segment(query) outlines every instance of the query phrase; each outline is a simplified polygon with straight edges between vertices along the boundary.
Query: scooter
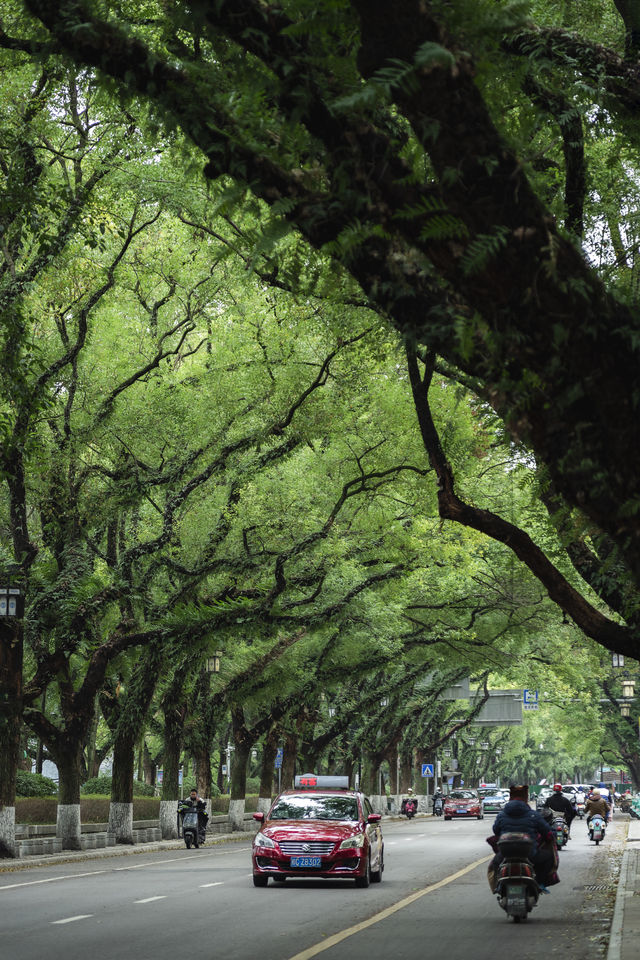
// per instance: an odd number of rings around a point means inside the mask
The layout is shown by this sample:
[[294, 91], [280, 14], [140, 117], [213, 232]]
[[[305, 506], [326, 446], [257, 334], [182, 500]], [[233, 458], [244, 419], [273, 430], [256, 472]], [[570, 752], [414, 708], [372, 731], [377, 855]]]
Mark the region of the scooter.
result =
[[525, 919], [538, 902], [540, 889], [535, 878], [533, 863], [529, 860], [533, 845], [530, 835], [518, 833], [505, 833], [497, 840], [497, 846], [504, 859], [498, 867], [495, 891], [500, 907], [517, 923]]
[[596, 845], [599, 845], [600, 841], [604, 839], [605, 835], [605, 822], [603, 817], [598, 814], [594, 814], [588, 824], [588, 831], [589, 839], [594, 841]]
[[553, 819], [552, 828], [555, 834], [557, 847], [559, 851], [565, 846], [569, 839], [569, 828], [566, 821], [563, 816], [558, 816]]
[[402, 808], [401, 812], [405, 814], [409, 820], [414, 817], [417, 811], [417, 802], [415, 798], [411, 797], [404, 800], [402, 804]]
[[585, 801], [578, 801], [576, 804], [576, 815], [581, 819], [583, 819], [585, 815]]
[[197, 809], [189, 802], [179, 801], [178, 806], [178, 834], [182, 836], [188, 850], [193, 845], [195, 849], [205, 842], [206, 830], [205, 826], [200, 821], [200, 810], [204, 809], [204, 804], [199, 804]]
[[443, 812], [443, 798], [439, 796], [434, 798], [433, 805], [433, 812], [435, 816], [442, 816]]

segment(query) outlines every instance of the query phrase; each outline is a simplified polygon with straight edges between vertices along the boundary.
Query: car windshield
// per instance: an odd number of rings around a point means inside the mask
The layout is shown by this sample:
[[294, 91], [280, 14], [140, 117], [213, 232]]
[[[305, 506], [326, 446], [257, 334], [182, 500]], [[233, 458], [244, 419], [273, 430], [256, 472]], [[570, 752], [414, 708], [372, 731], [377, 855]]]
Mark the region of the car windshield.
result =
[[332, 796], [318, 796], [301, 795], [283, 797], [276, 803], [270, 814], [270, 820], [299, 820], [303, 819], [333, 821], [358, 821], [358, 807], [356, 797]]
[[449, 798], [455, 800], [459, 800], [476, 799], [475, 795], [472, 791], [468, 790], [458, 790], [450, 793]]
[[503, 793], [498, 790], [488, 790], [483, 792], [483, 796], [485, 799], [490, 798], [498, 798], [503, 799]]

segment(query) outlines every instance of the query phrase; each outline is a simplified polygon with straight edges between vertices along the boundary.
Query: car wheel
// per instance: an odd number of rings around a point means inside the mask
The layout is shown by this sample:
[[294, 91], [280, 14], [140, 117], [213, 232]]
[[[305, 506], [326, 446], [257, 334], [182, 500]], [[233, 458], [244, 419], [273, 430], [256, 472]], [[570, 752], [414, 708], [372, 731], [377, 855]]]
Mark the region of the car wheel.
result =
[[381, 851], [379, 861], [379, 869], [375, 871], [371, 871], [370, 879], [372, 883], [379, 883], [382, 879], [382, 875], [384, 868], [383, 855], [383, 851]]
[[253, 874], [253, 885], [256, 887], [266, 887], [268, 883], [268, 876], [257, 874]]
[[363, 876], [355, 878], [355, 886], [359, 888], [368, 888], [372, 878], [371, 869], [370, 856], [367, 859], [367, 864], [365, 873]]
[[449, 821], [453, 818], [450, 816], [444, 816], [444, 820], [447, 821]]
[[477, 819], [480, 820], [484, 819], [484, 815], [483, 814], [479, 814], [478, 816], [477, 814]]

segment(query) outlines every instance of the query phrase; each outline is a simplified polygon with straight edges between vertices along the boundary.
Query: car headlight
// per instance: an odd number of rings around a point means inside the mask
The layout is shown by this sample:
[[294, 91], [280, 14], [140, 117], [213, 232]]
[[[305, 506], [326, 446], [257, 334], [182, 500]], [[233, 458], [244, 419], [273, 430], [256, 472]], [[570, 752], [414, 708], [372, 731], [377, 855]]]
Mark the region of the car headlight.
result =
[[255, 847], [268, 848], [276, 848], [276, 843], [272, 839], [262, 833], [258, 832], [255, 837], [253, 843]]
[[365, 833], [360, 833], [356, 835], [347, 839], [342, 842], [339, 849], [343, 850], [350, 849], [360, 848], [364, 846], [365, 842]]

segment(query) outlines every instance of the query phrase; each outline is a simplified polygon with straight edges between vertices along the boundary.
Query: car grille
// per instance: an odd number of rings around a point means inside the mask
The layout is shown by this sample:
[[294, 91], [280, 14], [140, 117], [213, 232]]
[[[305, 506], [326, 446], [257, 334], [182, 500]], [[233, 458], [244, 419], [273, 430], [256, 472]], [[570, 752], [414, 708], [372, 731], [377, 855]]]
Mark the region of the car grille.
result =
[[309, 855], [327, 855], [331, 853], [335, 847], [335, 843], [331, 841], [283, 841], [278, 844], [282, 853], [288, 856]]

